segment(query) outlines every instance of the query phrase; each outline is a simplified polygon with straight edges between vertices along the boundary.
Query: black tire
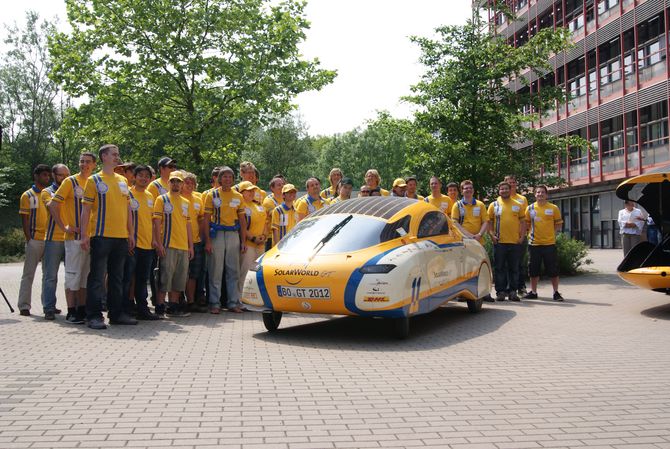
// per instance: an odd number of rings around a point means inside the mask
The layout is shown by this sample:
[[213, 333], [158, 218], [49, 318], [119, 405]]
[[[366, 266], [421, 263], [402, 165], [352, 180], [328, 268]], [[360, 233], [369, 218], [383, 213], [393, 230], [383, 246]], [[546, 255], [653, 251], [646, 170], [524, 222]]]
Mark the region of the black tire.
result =
[[281, 321], [282, 316], [282, 312], [263, 312], [262, 315], [264, 324], [266, 328], [269, 332], [273, 332], [277, 330]]
[[402, 340], [406, 339], [409, 335], [410, 327], [410, 319], [408, 316], [403, 318], [397, 318], [393, 320], [393, 326], [394, 336], [398, 339]]
[[475, 313], [479, 312], [482, 308], [483, 300], [485, 298], [480, 298], [476, 300], [467, 300], [467, 304], [469, 312], [471, 313]]

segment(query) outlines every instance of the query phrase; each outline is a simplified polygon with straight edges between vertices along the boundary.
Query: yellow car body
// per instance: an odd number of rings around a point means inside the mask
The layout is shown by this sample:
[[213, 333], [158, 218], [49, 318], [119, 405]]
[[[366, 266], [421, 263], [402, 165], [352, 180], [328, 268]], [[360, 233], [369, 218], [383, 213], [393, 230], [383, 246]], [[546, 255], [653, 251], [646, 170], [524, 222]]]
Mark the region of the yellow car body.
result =
[[670, 231], [670, 173], [649, 173], [626, 180], [617, 187], [616, 194], [620, 199], [633, 201], [639, 204], [647, 211], [661, 231], [662, 236], [661, 241], [657, 246], [647, 241], [643, 241], [630, 250], [617, 269], [619, 276], [626, 281], [639, 287], [665, 293], [670, 293], [670, 242], [667, 235]]
[[[491, 286], [491, 267], [486, 251], [477, 240], [464, 237], [457, 225], [431, 204], [406, 198], [386, 197], [349, 199], [311, 214], [302, 221], [273, 248], [263, 255], [245, 279], [241, 300], [247, 305], [266, 313], [286, 312], [396, 318], [400, 319], [430, 312], [456, 296], [464, 298], [472, 311], [480, 310], [482, 298], [489, 294]], [[342, 222], [342, 227], [323, 244], [323, 239]]]

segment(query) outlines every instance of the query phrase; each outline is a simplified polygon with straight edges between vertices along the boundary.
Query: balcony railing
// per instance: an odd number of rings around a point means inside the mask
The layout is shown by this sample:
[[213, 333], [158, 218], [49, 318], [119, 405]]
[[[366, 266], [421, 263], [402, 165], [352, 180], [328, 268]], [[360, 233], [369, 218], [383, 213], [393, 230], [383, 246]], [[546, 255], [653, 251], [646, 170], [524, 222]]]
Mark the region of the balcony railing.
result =
[[607, 151], [603, 152], [602, 159], [603, 173], [609, 173], [624, 169], [624, 148], [620, 147]]
[[644, 142], [642, 145], [642, 160], [643, 166], [647, 166], [670, 160], [670, 155], [668, 147], [668, 137], [667, 136]]

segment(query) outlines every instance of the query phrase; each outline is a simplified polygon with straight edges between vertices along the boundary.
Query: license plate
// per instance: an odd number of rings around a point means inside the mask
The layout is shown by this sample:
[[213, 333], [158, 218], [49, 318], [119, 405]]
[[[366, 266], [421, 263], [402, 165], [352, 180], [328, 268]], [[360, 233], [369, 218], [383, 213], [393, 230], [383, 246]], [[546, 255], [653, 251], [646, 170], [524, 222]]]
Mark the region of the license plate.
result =
[[286, 286], [277, 286], [278, 296], [284, 298], [309, 299], [323, 299], [325, 300], [330, 299], [330, 289], [321, 287], [307, 287], [309, 288]]

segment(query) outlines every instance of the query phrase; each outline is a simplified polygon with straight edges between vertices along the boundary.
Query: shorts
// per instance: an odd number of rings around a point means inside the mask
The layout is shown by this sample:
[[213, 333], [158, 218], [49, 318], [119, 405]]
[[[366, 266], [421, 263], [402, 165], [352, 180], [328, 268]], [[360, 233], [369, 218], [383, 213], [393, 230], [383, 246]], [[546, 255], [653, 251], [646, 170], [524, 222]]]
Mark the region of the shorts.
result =
[[201, 275], [205, 267], [205, 257], [204, 242], [200, 242], [193, 245], [194, 253], [193, 259], [189, 262], [188, 277], [190, 279], [198, 279]]
[[171, 248], [167, 248], [165, 257], [159, 259], [160, 271], [160, 290], [163, 292], [184, 292], [188, 278], [188, 270], [189, 264], [188, 251]]
[[65, 268], [64, 285], [65, 289], [75, 291], [86, 288], [88, 275], [90, 270], [90, 251], [84, 251], [81, 247], [81, 240], [67, 240], [64, 242], [65, 250], [65, 257], [64, 264]]
[[557, 248], [555, 244], [553, 245], [547, 245], [529, 246], [529, 277], [539, 277], [541, 272], [541, 265], [544, 263], [545, 272], [548, 277], [557, 277], [559, 274]]

